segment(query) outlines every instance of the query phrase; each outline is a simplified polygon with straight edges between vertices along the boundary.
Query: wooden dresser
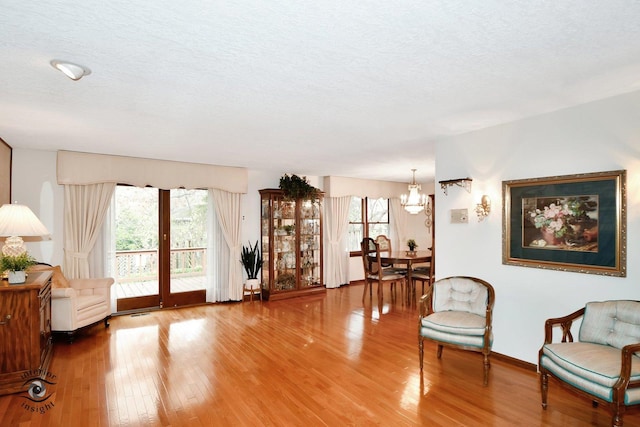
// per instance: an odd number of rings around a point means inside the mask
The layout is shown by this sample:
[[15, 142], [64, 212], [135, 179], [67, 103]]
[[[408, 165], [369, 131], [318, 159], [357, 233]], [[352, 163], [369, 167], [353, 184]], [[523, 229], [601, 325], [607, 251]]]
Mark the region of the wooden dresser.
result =
[[48, 369], [52, 353], [51, 316], [51, 271], [29, 273], [26, 283], [18, 285], [9, 285], [5, 279], [0, 282], [0, 395], [25, 391], [24, 384], [27, 379], [35, 377], [44, 377]]

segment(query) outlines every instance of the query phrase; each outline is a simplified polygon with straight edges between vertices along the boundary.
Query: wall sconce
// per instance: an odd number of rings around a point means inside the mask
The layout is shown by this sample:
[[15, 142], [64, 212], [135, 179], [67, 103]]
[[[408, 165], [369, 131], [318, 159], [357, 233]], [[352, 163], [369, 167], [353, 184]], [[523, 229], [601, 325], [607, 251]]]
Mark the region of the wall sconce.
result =
[[478, 220], [479, 222], [483, 220], [484, 220], [484, 218], [488, 216], [491, 210], [491, 200], [489, 196], [487, 195], [483, 195], [481, 199], [481, 203], [477, 204], [475, 210], [475, 211], [478, 216]]

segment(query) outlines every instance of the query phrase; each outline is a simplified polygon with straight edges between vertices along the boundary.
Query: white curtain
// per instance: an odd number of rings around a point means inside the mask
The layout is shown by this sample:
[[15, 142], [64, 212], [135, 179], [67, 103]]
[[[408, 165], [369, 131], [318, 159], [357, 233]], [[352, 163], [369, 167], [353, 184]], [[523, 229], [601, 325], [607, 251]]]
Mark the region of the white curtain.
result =
[[102, 260], [104, 272], [104, 277], [112, 277], [117, 281], [112, 286], [112, 290], [110, 294], [112, 312], [117, 312], [118, 286], [117, 279], [118, 275], [116, 269], [116, 200], [115, 195], [112, 195], [109, 207], [106, 213], [101, 235], [102, 247]]
[[391, 198], [389, 199], [391, 218], [396, 231], [397, 241], [392, 242], [392, 248], [400, 248], [404, 247], [407, 240], [407, 216], [408, 214], [401, 205], [399, 198]]
[[344, 284], [348, 283], [349, 252], [345, 240], [347, 235], [349, 222], [348, 217], [351, 200], [351, 196], [345, 196], [341, 197], [329, 197], [325, 198], [326, 231], [328, 242], [326, 253], [325, 272], [324, 272], [326, 288], [337, 288]]
[[206, 288], [206, 301], [210, 302], [229, 301], [229, 286], [225, 285], [229, 283], [230, 248], [227, 244], [216, 213], [215, 204], [213, 195], [209, 191], [207, 214], [207, 265]]
[[212, 274], [217, 275], [218, 279], [211, 281], [209, 285], [212, 289], [207, 289], [207, 301], [214, 302], [216, 297], [224, 298], [226, 290], [228, 300], [240, 301], [243, 297], [243, 292], [241, 254], [241, 194], [229, 192], [217, 189], [209, 189], [209, 195], [213, 202], [218, 225], [224, 238], [224, 243], [212, 233], [213, 250], [207, 250], [219, 256], [222, 252], [225, 245], [229, 255], [227, 261], [228, 275], [225, 282], [221, 272]]
[[88, 258], [89, 254], [96, 242], [100, 231], [116, 185], [112, 182], [87, 185], [64, 185], [64, 192], [65, 199], [64, 204], [64, 273], [69, 278], [90, 278], [90, 272]]

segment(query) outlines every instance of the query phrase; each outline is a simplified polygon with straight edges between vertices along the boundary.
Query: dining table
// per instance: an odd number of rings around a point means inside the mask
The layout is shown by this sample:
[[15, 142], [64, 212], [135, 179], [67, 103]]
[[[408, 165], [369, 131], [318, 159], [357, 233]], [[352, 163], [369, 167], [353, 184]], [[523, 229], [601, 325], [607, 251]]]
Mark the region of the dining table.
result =
[[[398, 264], [405, 265], [407, 269], [407, 289], [410, 290], [409, 286], [412, 286], [412, 276], [413, 264], [430, 263], [432, 258], [432, 250], [426, 250], [411, 251], [401, 250], [393, 250], [391, 251], [380, 251], [380, 259], [382, 264], [391, 264], [395, 265]], [[410, 292], [407, 290], [407, 300], [410, 300]]]

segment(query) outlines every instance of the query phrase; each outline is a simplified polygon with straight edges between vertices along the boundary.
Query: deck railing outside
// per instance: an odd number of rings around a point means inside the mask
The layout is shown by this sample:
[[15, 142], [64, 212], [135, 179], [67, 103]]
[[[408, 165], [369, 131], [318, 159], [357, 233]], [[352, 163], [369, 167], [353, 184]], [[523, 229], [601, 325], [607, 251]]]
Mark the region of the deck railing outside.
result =
[[[132, 282], [157, 281], [158, 273], [158, 250], [134, 250], [132, 251], [116, 251], [116, 282], [121, 284]], [[170, 271], [172, 277], [183, 277], [202, 276], [206, 275], [206, 248], [198, 247], [200, 248], [189, 248], [171, 249], [170, 258]]]

